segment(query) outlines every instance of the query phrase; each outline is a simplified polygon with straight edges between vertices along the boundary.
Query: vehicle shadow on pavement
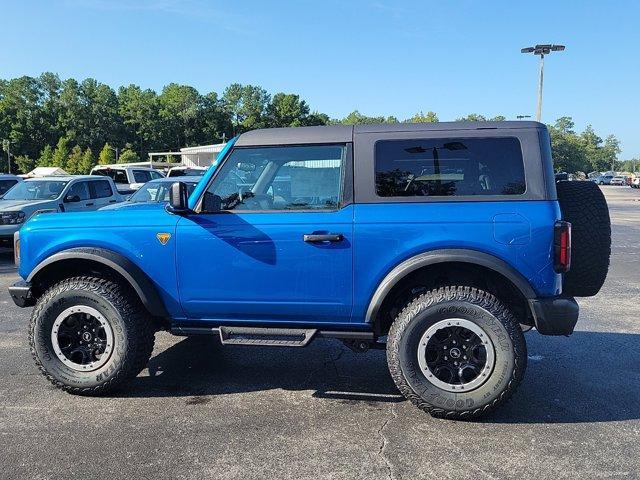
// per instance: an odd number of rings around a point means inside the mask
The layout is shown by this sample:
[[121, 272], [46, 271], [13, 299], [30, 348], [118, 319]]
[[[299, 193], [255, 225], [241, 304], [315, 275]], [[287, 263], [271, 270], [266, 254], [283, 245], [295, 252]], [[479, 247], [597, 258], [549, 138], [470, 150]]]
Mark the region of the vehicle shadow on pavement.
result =
[[[222, 347], [214, 337], [191, 337], [178, 342], [151, 359], [146, 373], [138, 377], [120, 395], [136, 397], [187, 397], [186, 402], [206, 403], [209, 396], [279, 389], [295, 391], [310, 390], [313, 397], [346, 403], [369, 402], [404, 402], [388, 373], [384, 351], [373, 350], [363, 354], [355, 353], [336, 341], [318, 340], [305, 349], [264, 347]], [[640, 334], [588, 332], [576, 332], [570, 337], [543, 337], [533, 332], [528, 335], [529, 365], [523, 382], [513, 398], [505, 405], [483, 419], [483, 423], [575, 423], [619, 421], [640, 418], [640, 377], [638, 372], [640, 345]]]
[[570, 337], [543, 337], [533, 332], [527, 335], [529, 358], [528, 368], [523, 382], [511, 401], [484, 419], [488, 423], [575, 423], [620, 421], [640, 418], [640, 375], [639, 370], [640, 334], [577, 331]]
[[355, 353], [336, 340], [318, 339], [305, 348], [222, 346], [216, 337], [187, 337], [151, 358], [147, 370], [119, 393], [123, 396], [144, 397], [184, 397], [220, 395], [277, 389], [297, 391], [311, 390], [314, 397], [347, 402], [399, 402], [405, 400], [396, 389], [388, 372], [383, 351], [373, 350], [365, 354]]

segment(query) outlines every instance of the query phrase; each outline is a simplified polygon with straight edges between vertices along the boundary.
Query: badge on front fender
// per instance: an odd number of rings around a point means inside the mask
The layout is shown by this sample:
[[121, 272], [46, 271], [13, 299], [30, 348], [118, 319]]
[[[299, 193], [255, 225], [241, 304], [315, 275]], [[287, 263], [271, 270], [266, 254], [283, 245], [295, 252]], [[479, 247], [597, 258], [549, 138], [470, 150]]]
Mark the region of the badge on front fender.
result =
[[171, 237], [171, 234], [169, 233], [157, 233], [156, 238], [157, 236], [158, 241], [163, 245], [166, 245]]

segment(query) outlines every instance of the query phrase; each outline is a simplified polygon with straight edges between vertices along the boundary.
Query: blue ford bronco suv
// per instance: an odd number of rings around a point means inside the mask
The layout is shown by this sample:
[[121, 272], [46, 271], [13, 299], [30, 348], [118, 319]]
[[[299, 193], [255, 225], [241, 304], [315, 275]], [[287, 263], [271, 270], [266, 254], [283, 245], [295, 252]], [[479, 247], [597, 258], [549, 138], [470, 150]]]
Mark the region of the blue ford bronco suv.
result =
[[217, 335], [222, 344], [302, 347], [319, 336], [340, 339], [355, 351], [386, 347], [390, 374], [404, 396], [434, 416], [465, 419], [481, 416], [509, 399], [523, 377], [528, 357], [523, 332], [534, 327], [543, 335], [571, 335], [579, 315], [575, 297], [597, 294], [605, 279], [609, 263], [610, 227], [607, 205], [597, 185], [590, 182], [555, 182], [547, 127], [535, 122], [485, 122], [311, 127], [255, 130], [242, 134], [225, 145], [217, 168], [210, 168], [189, 196], [185, 183], [174, 182], [166, 209], [128, 209], [59, 215], [40, 215], [27, 222], [15, 237], [15, 254], [22, 280], [9, 288], [16, 305], [34, 307], [29, 328], [31, 350], [38, 368], [57, 387], [75, 394], [99, 395], [119, 387], [144, 369], [153, 350], [155, 331], [166, 330], [178, 335]]

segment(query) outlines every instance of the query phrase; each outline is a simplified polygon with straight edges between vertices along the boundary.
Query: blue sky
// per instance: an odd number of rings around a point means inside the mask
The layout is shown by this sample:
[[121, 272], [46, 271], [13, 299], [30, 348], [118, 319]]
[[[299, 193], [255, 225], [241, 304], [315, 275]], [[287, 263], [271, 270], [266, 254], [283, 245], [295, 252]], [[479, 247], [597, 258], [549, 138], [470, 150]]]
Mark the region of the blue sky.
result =
[[474, 112], [511, 118], [521, 114], [535, 114], [538, 63], [535, 57], [519, 54], [520, 48], [537, 43], [566, 43], [567, 51], [549, 56], [546, 62], [543, 121], [550, 122], [565, 114], [573, 117], [579, 130], [590, 122], [601, 136], [614, 132], [622, 142], [622, 159], [640, 156], [640, 1], [434, 1], [394, 2], [387, 0], [256, 1], [154, 0], [0, 0], [0, 78], [54, 71], [62, 77], [93, 77], [114, 87], [131, 83], [158, 90], [170, 82], [191, 84], [203, 92], [221, 91], [232, 82], [259, 84], [272, 93], [280, 91], [299, 93], [313, 108], [338, 118], [355, 109], [369, 115], [394, 115], [402, 119], [421, 111], [435, 110], [443, 121]]

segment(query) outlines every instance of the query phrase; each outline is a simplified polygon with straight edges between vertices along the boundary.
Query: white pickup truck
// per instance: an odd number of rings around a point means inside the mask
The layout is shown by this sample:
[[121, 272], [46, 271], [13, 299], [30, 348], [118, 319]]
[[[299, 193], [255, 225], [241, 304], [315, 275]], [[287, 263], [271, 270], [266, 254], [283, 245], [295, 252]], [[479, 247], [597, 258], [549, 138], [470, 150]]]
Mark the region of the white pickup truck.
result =
[[146, 167], [129, 166], [123, 165], [98, 165], [93, 168], [90, 173], [92, 175], [108, 176], [113, 180], [119, 193], [126, 195], [132, 193], [140, 188], [145, 182], [165, 177], [162, 173], [152, 168]]

